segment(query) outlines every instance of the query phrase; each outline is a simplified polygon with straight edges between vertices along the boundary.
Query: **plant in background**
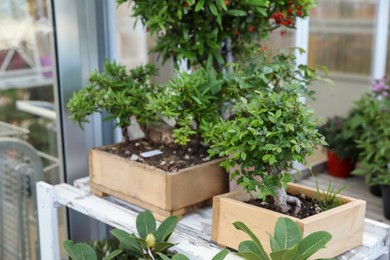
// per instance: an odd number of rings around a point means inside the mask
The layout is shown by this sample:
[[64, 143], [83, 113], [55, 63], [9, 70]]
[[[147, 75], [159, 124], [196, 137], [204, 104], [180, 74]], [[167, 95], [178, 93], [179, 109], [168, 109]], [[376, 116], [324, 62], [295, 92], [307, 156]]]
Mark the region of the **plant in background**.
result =
[[107, 112], [109, 114], [104, 119], [118, 118], [117, 125], [122, 128], [124, 140], [128, 141], [127, 127], [131, 124], [131, 117], [135, 116], [138, 122], [145, 124], [151, 123], [156, 117], [151, 112], [144, 109], [148, 102], [147, 94], [156, 93], [158, 90], [156, 86], [150, 83], [151, 77], [157, 74], [156, 68], [152, 65], [141, 66], [128, 71], [126, 70], [125, 66], [120, 65], [115, 62], [106, 61], [103, 73], [98, 73], [97, 71], [93, 72], [89, 78], [89, 85], [74, 93], [67, 105], [70, 115], [70, 119], [78, 123], [82, 129], [82, 123], [89, 122], [87, 117], [96, 112], [103, 113]]
[[[279, 27], [294, 28], [297, 17], [303, 17], [308, 15], [308, 11], [314, 6], [314, 0], [281, 0], [277, 1], [261, 0], [244, 0], [240, 1], [234, 0], [182, 0], [178, 1], [158, 0], [145, 1], [139, 0], [131, 0], [134, 4], [132, 15], [139, 18], [151, 35], [157, 35], [157, 44], [153, 50], [161, 54], [164, 61], [172, 57], [176, 63], [182, 59], [186, 59], [189, 66], [198, 64], [204, 67], [214, 66], [218, 68], [222, 64], [233, 61], [233, 55], [247, 54], [248, 46], [261, 38], [267, 38], [269, 32]], [[117, 0], [117, 4], [123, 4], [129, 0]]]
[[[111, 252], [107, 251], [108, 255], [103, 258], [108, 260], [120, 257], [123, 253], [136, 259], [170, 259], [169, 256], [173, 259], [189, 259], [181, 254], [175, 254], [168, 251], [168, 249], [174, 246], [175, 244], [168, 242], [168, 240], [175, 228], [178, 221], [177, 216], [171, 216], [164, 220], [156, 230], [156, 221], [153, 215], [148, 211], [143, 212], [139, 213], [136, 219], [136, 227], [138, 232], [138, 236], [134, 234], [130, 234], [124, 231], [117, 229], [113, 229], [111, 233], [119, 242], [119, 248], [112, 251]], [[93, 248], [89, 245], [85, 243], [74, 244], [73, 241], [67, 240], [64, 243], [64, 248], [72, 260], [80, 260], [82, 259], [93, 260], [98, 258]]]
[[277, 88], [273, 91], [265, 92], [256, 91], [254, 96], [249, 100], [242, 97], [234, 108], [234, 119], [226, 121], [220, 121], [213, 129], [209, 129], [207, 136], [212, 143], [209, 153], [213, 156], [217, 154], [222, 157], [229, 156], [229, 158], [220, 164], [228, 170], [236, 165], [241, 167], [232, 173], [232, 179], [238, 176], [237, 183], [243, 187], [247, 192], [259, 191], [259, 198], [264, 199], [268, 195], [273, 196], [278, 211], [286, 213], [292, 209], [290, 205], [295, 205], [294, 215], [299, 213], [301, 206], [300, 200], [287, 194], [285, 190], [287, 183], [292, 179], [288, 172], [292, 167], [293, 160], [305, 164], [307, 156], [313, 153], [317, 145], [325, 143], [324, 138], [316, 128], [316, 122], [313, 118], [313, 112], [298, 100], [301, 96], [294, 83], [290, 85], [286, 82], [283, 88]]
[[390, 82], [385, 77], [374, 81], [371, 86], [373, 92], [365, 94], [355, 103], [350, 113], [351, 117], [349, 124], [350, 128], [355, 131], [357, 147], [360, 149], [358, 157], [360, 162], [358, 169], [354, 170], [353, 174], [361, 175], [365, 175], [366, 183], [371, 186], [377, 184], [390, 184], [390, 177], [387, 166], [390, 161], [390, 130], [390, 98], [389, 94], [390, 88]]
[[321, 249], [332, 239], [332, 235], [325, 231], [319, 231], [312, 233], [304, 238], [302, 238], [302, 233], [298, 225], [291, 219], [282, 217], [278, 219], [274, 229], [274, 236], [269, 235], [271, 248], [272, 252], [268, 255], [256, 235], [242, 222], [237, 222], [233, 223], [236, 229], [240, 230], [248, 234], [251, 240], [241, 242], [238, 249], [238, 255], [246, 259], [259, 260], [280, 260], [284, 259], [293, 260], [303, 260], [307, 259]]
[[324, 125], [319, 128], [319, 132], [324, 136], [330, 150], [336, 154], [340, 159], [351, 159], [352, 162], [356, 162], [358, 154], [358, 150], [354, 139], [355, 137], [353, 132], [350, 128], [346, 126], [347, 118], [340, 116], [334, 116], [329, 118], [328, 118]]

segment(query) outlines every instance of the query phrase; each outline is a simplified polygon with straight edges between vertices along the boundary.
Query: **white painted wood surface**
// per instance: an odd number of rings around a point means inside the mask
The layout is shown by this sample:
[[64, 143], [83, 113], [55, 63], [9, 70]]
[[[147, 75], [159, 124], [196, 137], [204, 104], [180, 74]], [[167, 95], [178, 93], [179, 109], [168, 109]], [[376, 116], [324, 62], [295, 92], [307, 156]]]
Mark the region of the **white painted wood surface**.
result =
[[[42, 260], [52, 260], [59, 259], [59, 243], [55, 235], [59, 227], [55, 225], [56, 213], [55, 208], [59, 205], [65, 206], [105, 223], [113, 227], [122, 229], [131, 232], [136, 232], [135, 219], [138, 213], [141, 209], [115, 198], [110, 197], [102, 198], [97, 197], [89, 193], [88, 178], [83, 178], [75, 182], [76, 187], [66, 184], [59, 184], [53, 186], [43, 182], [37, 183], [38, 197], [39, 219], [41, 238], [41, 248]], [[184, 253], [192, 259], [200, 259], [205, 260], [210, 259], [222, 249], [215, 245], [210, 241], [211, 225], [211, 207], [206, 208], [199, 209], [190, 214], [184, 216], [171, 237], [170, 241], [174, 243], [179, 243], [174, 249], [180, 252]], [[338, 257], [338, 259], [376, 259], [380, 256], [382, 260], [389, 259], [390, 235], [390, 226], [366, 219], [365, 224], [364, 244]], [[226, 259], [240, 259], [231, 252]]]

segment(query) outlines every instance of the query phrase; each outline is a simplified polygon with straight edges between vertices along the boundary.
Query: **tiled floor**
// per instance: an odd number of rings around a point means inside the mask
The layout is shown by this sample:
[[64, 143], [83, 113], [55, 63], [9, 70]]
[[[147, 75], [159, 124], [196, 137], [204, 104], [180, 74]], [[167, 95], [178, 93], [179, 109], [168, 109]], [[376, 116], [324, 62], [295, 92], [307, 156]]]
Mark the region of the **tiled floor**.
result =
[[[349, 196], [367, 201], [366, 213], [366, 217], [383, 223], [390, 224], [390, 220], [385, 218], [383, 212], [383, 205], [382, 198], [374, 196], [370, 193], [367, 185], [366, 185], [362, 176], [353, 176], [346, 179], [338, 178], [330, 176], [326, 171], [317, 175], [319, 187], [322, 189], [327, 189], [330, 179], [332, 184], [338, 189], [342, 187], [346, 184], [350, 185], [340, 194], [344, 195]], [[315, 188], [315, 180], [313, 176], [301, 180], [300, 184]]]

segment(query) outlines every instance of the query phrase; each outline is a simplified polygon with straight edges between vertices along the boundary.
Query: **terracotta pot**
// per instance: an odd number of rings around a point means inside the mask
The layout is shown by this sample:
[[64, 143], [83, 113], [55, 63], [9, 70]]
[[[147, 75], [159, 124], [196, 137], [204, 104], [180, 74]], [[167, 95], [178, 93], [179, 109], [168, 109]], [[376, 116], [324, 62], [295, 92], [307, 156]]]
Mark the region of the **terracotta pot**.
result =
[[390, 219], [390, 185], [381, 185], [381, 189], [383, 202], [384, 210], [384, 214], [387, 219]]
[[354, 168], [354, 162], [353, 164], [349, 158], [347, 158], [342, 160], [342, 159], [332, 151], [328, 149], [327, 152], [328, 161], [327, 162], [327, 168], [330, 175], [336, 177], [342, 178], [346, 178], [351, 176], [351, 172]]

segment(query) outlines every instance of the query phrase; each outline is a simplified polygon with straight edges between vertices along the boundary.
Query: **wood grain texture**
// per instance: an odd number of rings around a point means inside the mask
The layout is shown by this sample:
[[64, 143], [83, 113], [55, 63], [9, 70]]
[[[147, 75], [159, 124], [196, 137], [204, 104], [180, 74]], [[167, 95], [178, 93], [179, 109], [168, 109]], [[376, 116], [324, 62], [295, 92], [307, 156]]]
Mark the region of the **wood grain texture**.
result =
[[[275, 223], [279, 217], [288, 217], [294, 221], [299, 225], [304, 236], [306, 236], [313, 232], [322, 230], [330, 232], [333, 238], [326, 248], [321, 250], [312, 257], [319, 258], [334, 257], [342, 253], [362, 244], [363, 231], [364, 229], [365, 201], [355, 199], [342, 196], [342, 200], [346, 203], [338, 207], [302, 220], [276, 212], [257, 207], [243, 202], [249, 200], [249, 195], [242, 191], [240, 192], [235, 192], [215, 197], [213, 200], [218, 202], [213, 205], [213, 214], [214, 214], [212, 226], [212, 240], [219, 244], [236, 249], [241, 241], [248, 240], [248, 236], [243, 232], [235, 229], [232, 223], [236, 221], [242, 221], [257, 235], [267, 252], [271, 251], [268, 234], [273, 234]], [[315, 194], [315, 190], [298, 184], [289, 184], [288, 191], [294, 193], [303, 193], [308, 196]]]
[[90, 150], [90, 181], [91, 191], [98, 196], [102, 196], [105, 194], [115, 196], [129, 202], [154, 212], [157, 219], [163, 219], [168, 216], [173, 215], [180, 216], [189, 212], [196, 208], [211, 204], [212, 197], [227, 192], [229, 188], [228, 175], [225, 171], [219, 164], [223, 159], [218, 159], [195, 166], [184, 169], [174, 173], [166, 172], [162, 170], [151, 166], [136, 162], [102, 151], [102, 148]]

